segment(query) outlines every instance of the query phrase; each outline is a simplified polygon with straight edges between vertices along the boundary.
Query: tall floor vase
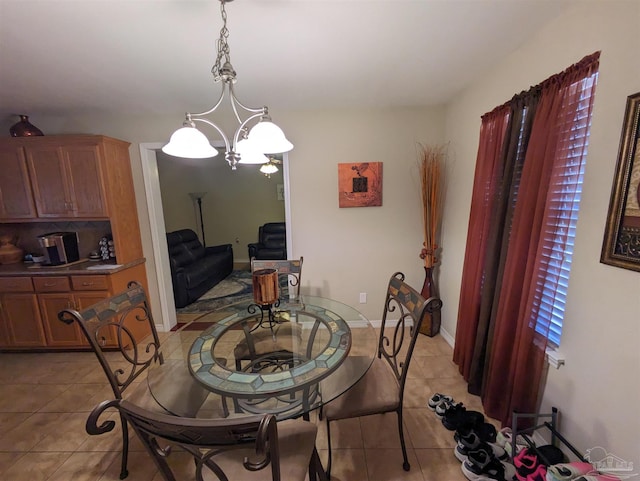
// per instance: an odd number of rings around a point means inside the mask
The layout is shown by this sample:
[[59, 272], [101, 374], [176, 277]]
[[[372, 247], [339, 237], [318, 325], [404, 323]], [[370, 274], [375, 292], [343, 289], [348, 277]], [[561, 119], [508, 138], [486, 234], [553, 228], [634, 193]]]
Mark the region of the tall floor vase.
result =
[[[441, 313], [439, 309], [435, 312], [427, 315], [422, 324], [419, 332], [430, 337], [437, 335], [439, 333], [441, 321]], [[433, 273], [434, 267], [425, 267], [425, 280], [421, 292], [422, 297], [428, 299], [431, 297], [439, 297], [438, 290], [433, 278]]]

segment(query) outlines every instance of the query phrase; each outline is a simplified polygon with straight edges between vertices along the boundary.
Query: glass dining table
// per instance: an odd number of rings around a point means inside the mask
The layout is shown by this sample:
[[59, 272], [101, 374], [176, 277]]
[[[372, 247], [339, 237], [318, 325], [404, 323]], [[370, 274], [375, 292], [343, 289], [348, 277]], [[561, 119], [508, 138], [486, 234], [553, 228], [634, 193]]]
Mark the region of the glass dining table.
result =
[[[166, 356], [163, 363], [154, 365], [149, 371], [147, 381], [152, 396], [167, 411], [177, 416], [209, 418], [267, 413], [275, 414], [279, 420], [296, 417], [308, 417], [310, 412], [338, 397], [359, 381], [370, 367], [376, 354], [378, 338], [370, 322], [353, 307], [331, 299], [312, 296], [301, 296], [296, 300], [283, 300], [278, 305], [262, 308], [248, 301], [226, 308], [211, 325], [196, 323], [203, 328], [174, 333], [163, 344], [171, 345], [171, 337], [179, 334], [183, 348]], [[209, 409], [216, 404], [222, 409]]]

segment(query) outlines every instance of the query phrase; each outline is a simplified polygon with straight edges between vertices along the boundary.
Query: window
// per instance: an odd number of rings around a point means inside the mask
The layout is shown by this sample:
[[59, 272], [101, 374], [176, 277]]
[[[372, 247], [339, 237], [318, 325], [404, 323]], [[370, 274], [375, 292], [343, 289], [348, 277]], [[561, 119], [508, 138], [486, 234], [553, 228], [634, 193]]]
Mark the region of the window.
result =
[[559, 162], [552, 176], [545, 216], [544, 237], [539, 254], [542, 258], [536, 278], [532, 319], [536, 332], [546, 337], [550, 347], [557, 348], [560, 344], [576, 231], [591, 121], [592, 96], [597, 80], [597, 72], [570, 87], [582, 91], [576, 106], [565, 106], [571, 115], [559, 119], [558, 126], [560, 137], [564, 137], [566, 147], [557, 151]]

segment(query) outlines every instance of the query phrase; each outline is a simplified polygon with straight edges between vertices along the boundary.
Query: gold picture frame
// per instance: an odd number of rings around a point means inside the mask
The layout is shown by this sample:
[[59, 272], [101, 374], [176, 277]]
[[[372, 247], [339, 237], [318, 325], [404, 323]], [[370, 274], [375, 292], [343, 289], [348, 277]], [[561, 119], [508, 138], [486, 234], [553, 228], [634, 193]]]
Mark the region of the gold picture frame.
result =
[[600, 261], [603, 263], [631, 270], [640, 271], [640, 121], [640, 92], [628, 95], [614, 181], [612, 189]]

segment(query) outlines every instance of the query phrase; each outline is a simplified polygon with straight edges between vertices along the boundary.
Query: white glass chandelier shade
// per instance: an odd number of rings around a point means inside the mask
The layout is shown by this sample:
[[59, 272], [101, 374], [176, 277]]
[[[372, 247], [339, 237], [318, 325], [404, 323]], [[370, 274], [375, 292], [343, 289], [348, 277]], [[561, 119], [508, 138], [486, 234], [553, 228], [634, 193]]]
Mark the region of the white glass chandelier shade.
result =
[[208, 158], [216, 156], [218, 152], [209, 142], [206, 136], [195, 127], [186, 126], [179, 129], [173, 133], [168, 144], [162, 147], [162, 151], [169, 155], [186, 158]]
[[[191, 158], [209, 158], [217, 153], [204, 134], [195, 128], [195, 122], [201, 122], [214, 128], [225, 145], [225, 158], [234, 171], [238, 163], [252, 163], [256, 164], [269, 162], [264, 154], [274, 154], [287, 152], [293, 149], [293, 144], [287, 140], [282, 130], [271, 121], [267, 107], [255, 108], [247, 107], [236, 97], [233, 86], [236, 81], [236, 73], [231, 64], [229, 46], [227, 41], [229, 34], [226, 24], [227, 18], [224, 4], [233, 0], [219, 0], [221, 4], [221, 13], [223, 24], [217, 44], [217, 56], [212, 71], [215, 82], [222, 82], [222, 92], [213, 107], [202, 113], [187, 113], [183, 127], [173, 134], [168, 144], [162, 148], [163, 152], [173, 156]], [[229, 136], [217, 125], [204, 117], [215, 112], [226, 98], [230, 104], [238, 125], [233, 135]]]
[[255, 148], [254, 144], [250, 140], [246, 139], [241, 139], [237, 144], [237, 150], [240, 155], [239, 163], [244, 164], [264, 164], [269, 161], [268, 157]]
[[253, 127], [249, 133], [248, 138], [256, 147], [260, 151], [265, 154], [274, 154], [288, 152], [293, 149], [293, 144], [287, 140], [282, 130], [278, 126], [273, 123], [269, 117], [263, 116], [260, 122]]

